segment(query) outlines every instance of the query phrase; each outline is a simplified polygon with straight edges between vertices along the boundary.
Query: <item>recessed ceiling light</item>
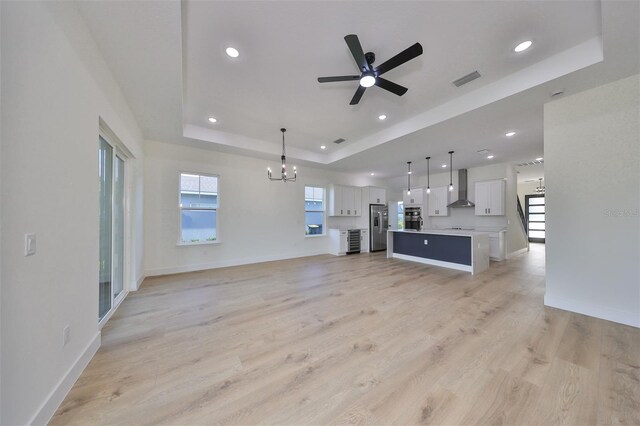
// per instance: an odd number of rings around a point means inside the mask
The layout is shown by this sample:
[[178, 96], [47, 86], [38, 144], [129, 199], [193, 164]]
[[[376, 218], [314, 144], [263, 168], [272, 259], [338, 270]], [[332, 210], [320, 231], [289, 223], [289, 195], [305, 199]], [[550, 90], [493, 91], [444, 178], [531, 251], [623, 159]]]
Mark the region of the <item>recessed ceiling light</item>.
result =
[[519, 53], [524, 51], [528, 49], [532, 45], [532, 41], [531, 40], [527, 40], [517, 45], [514, 49], [515, 52]]
[[380, 114], [382, 115], [379, 115], [378, 119], [381, 120], [381, 121], [386, 119], [388, 117], [384, 114]]
[[364, 75], [360, 80], [360, 84], [361, 86], [366, 88], [370, 87], [374, 85], [376, 81], [375, 77], [371, 75]]
[[239, 51], [236, 49], [232, 47], [227, 47], [226, 50], [226, 54], [231, 57], [233, 58], [237, 58], [239, 55]]
[[493, 159], [494, 157], [495, 156], [491, 154], [487, 156], [487, 159]]
[[513, 131], [509, 131], [511, 132], [507, 132], [505, 135], [505, 136], [510, 137], [514, 136], [517, 133]]
[[441, 164], [443, 165], [440, 167], [445, 168], [448, 166], [446, 164]]
[[543, 157], [540, 157], [536, 158], [536, 161], [542, 161], [543, 159]]
[[370, 175], [373, 176], [376, 174], [373, 172], [371, 172]]
[[323, 151], [324, 149], [325, 151], [326, 147], [325, 145], [321, 145], [320, 147]]
[[213, 117], [209, 117], [208, 120], [208, 121], [212, 123], [216, 123], [217, 121], [217, 119]]

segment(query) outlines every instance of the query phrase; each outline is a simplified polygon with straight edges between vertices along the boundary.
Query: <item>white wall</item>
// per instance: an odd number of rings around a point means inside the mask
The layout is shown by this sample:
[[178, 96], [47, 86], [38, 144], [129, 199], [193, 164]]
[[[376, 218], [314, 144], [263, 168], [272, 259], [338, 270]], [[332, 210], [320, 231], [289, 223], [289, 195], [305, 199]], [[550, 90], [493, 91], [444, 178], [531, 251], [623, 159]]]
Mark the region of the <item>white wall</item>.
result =
[[546, 104], [544, 110], [544, 126], [547, 236], [546, 241], [546, 283], [545, 304], [613, 321], [640, 327], [640, 84], [640, 74]]
[[[299, 167], [298, 180], [294, 183], [272, 182], [266, 178], [266, 169], [268, 165], [277, 170], [277, 162], [197, 148], [151, 141], [145, 141], [145, 172], [144, 176], [145, 198], [144, 214], [145, 232], [145, 270], [147, 275], [154, 275], [214, 268], [224, 266], [328, 253], [328, 237], [304, 237], [304, 185], [326, 186], [330, 183], [360, 186], [374, 185], [380, 182], [368, 177], [344, 174], [303, 166]], [[179, 230], [179, 217], [178, 201], [179, 175], [181, 171], [220, 175], [219, 190], [218, 232], [219, 244], [187, 246], [178, 246]], [[328, 228], [344, 226], [358, 226], [368, 220], [364, 216], [360, 218], [328, 218]]]
[[[137, 157], [130, 165], [134, 188], [141, 187], [142, 137], [133, 117], [86, 27], [70, 2], [2, 2], [1, 31], [2, 154], [1, 159], [2, 238], [1, 359], [2, 424], [46, 423], [73, 382], [99, 345], [98, 314], [98, 181], [97, 157], [99, 116], [103, 119]], [[37, 255], [24, 257], [24, 233], [37, 233]], [[139, 239], [142, 232], [140, 208], [134, 204], [132, 211], [134, 236]], [[71, 341], [62, 347], [62, 330], [68, 324], [71, 330]], [[141, 259], [143, 253], [130, 249], [131, 257]], [[133, 269], [131, 276], [138, 276], [142, 271]]]

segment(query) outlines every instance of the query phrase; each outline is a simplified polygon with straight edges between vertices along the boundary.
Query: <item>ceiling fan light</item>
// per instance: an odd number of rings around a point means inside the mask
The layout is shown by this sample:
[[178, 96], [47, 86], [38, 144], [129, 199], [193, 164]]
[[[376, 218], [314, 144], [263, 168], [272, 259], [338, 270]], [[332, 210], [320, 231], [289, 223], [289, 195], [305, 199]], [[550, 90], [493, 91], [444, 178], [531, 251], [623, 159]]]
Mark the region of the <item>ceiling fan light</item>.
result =
[[370, 75], [364, 75], [360, 80], [360, 85], [363, 87], [367, 88], [373, 86], [376, 82], [376, 80], [374, 76]]

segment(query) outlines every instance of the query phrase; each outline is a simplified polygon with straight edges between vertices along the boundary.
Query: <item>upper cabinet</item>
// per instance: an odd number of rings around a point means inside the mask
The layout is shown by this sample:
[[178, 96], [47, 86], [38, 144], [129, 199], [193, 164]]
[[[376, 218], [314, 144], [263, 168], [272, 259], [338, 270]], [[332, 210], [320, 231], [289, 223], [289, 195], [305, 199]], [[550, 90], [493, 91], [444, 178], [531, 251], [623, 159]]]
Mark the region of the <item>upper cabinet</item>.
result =
[[368, 208], [367, 204], [387, 204], [386, 195], [386, 189], [372, 186], [362, 187], [362, 192], [363, 208], [367, 209]]
[[422, 206], [423, 202], [423, 194], [424, 192], [423, 188], [414, 188], [408, 193], [407, 191], [403, 191], [403, 204], [405, 207], [410, 206]]
[[362, 193], [361, 188], [351, 186], [337, 185], [329, 185], [329, 216], [361, 216]]
[[374, 187], [369, 187], [369, 203], [372, 204], [385, 204], [387, 203], [386, 196], [386, 189], [382, 188]]
[[505, 214], [505, 180], [492, 180], [494, 181], [475, 182], [475, 214], [480, 216], [501, 215]]
[[431, 188], [429, 194], [427, 194], [428, 204], [428, 216], [448, 216], [449, 210], [447, 206], [449, 203], [449, 192], [447, 186], [441, 187]]

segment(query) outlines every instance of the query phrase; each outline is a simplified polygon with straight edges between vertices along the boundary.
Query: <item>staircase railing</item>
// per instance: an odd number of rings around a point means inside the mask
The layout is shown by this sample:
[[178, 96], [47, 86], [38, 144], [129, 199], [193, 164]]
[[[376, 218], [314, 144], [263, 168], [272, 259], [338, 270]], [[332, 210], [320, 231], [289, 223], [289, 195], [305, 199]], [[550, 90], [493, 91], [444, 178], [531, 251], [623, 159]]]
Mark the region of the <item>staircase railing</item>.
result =
[[517, 209], [521, 224], [525, 234], [526, 235], [528, 236], [527, 226], [525, 217], [523, 209], [518, 195], [517, 200]]

